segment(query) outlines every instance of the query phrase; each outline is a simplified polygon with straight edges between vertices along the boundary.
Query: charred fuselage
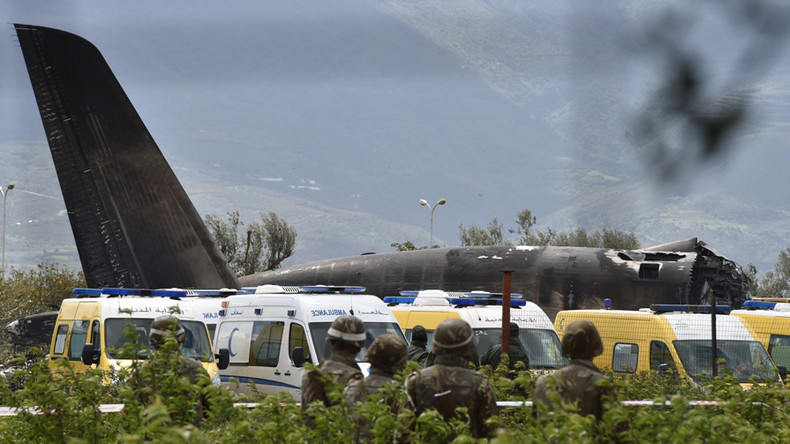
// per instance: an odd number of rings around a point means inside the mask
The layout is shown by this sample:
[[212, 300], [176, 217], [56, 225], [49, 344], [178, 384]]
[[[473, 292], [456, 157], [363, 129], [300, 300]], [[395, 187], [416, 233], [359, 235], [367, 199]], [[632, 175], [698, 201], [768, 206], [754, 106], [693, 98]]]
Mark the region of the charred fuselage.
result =
[[719, 302], [739, 307], [747, 297], [748, 279], [738, 265], [715, 252], [702, 242], [691, 239], [682, 243], [690, 251], [621, 250], [579, 247], [539, 247], [515, 246], [459, 247], [365, 255], [314, 262], [256, 274], [239, 278], [243, 287], [267, 284], [295, 285], [314, 284], [365, 286], [369, 293], [381, 296], [396, 295], [402, 290], [442, 289], [450, 291], [470, 291], [475, 290], [502, 291], [503, 270], [511, 270], [511, 290], [538, 304], [553, 318], [558, 310], [602, 307], [604, 297], [612, 300], [614, 309], [639, 309], [657, 303], [696, 304], [707, 301], [713, 293]]

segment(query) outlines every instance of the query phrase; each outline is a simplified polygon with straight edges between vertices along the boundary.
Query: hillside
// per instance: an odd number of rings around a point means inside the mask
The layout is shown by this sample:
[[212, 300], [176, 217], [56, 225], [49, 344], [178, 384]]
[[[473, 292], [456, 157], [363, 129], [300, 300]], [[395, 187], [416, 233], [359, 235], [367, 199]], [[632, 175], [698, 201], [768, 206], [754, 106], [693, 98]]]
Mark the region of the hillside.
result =
[[[653, 105], [665, 71], [658, 51], [653, 53], [636, 44], [658, 20], [666, 6], [648, 2], [606, 1], [594, 9], [565, 3], [545, 4], [502, 0], [445, 2], [342, 0], [329, 7], [320, 2], [260, 5], [256, 2], [239, 2], [237, 11], [205, 3], [188, 17], [178, 1], [153, 7], [95, 5], [90, 11], [58, 4], [44, 17], [39, 9], [21, 4], [7, 10], [7, 22], [41, 22], [80, 34], [99, 47], [201, 214], [240, 210], [247, 220], [261, 211], [274, 211], [296, 227], [299, 237], [294, 263], [372, 251], [391, 251], [390, 243], [411, 240], [420, 245], [428, 243], [428, 213], [416, 201], [446, 198], [448, 204], [436, 210], [434, 238], [446, 245], [457, 244], [458, 225], [485, 224], [494, 216], [509, 228], [519, 210], [531, 208], [541, 226], [563, 230], [579, 226], [594, 230], [606, 226], [635, 232], [644, 246], [692, 237], [700, 238], [740, 264], [754, 263], [761, 272], [771, 268], [780, 250], [790, 245], [786, 217], [790, 202], [783, 190], [790, 180], [783, 170], [787, 162], [788, 62], [780, 55], [772, 67], [739, 82], [738, 97], [748, 97], [749, 119], [728, 141], [729, 150], [704, 161], [692, 156], [680, 163], [670, 181], [661, 181], [657, 163], [638, 134], [638, 120]], [[19, 50], [8, 41], [2, 45], [0, 144], [3, 154], [0, 181], [19, 184], [9, 197], [7, 263], [28, 268], [44, 258], [76, 263], [75, 249]], [[703, 17], [680, 43], [698, 46], [699, 64], [715, 83], [726, 85], [735, 71], [727, 60], [710, 59], [723, 47], [743, 48], [739, 34], [717, 22], [722, 12], [712, 5], [695, 13]], [[669, 126], [665, 135], [682, 140], [682, 133]]]

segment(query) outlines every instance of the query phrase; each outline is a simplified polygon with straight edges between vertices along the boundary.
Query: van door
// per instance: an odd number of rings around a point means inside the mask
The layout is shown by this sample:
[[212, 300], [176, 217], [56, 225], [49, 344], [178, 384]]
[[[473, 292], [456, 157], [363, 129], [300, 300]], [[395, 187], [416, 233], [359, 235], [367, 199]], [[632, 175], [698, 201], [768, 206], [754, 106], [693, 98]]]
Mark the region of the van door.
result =
[[71, 333], [68, 340], [67, 352], [68, 358], [73, 369], [78, 372], [86, 371], [90, 367], [85, 365], [81, 359], [83, 347], [88, 341], [88, 337], [90, 332], [90, 320], [75, 320], [72, 324]]
[[[222, 322], [218, 325], [216, 334], [215, 349], [226, 348], [229, 350], [230, 359], [228, 368], [220, 371], [222, 384], [228, 386], [233, 391], [241, 393], [249, 393], [248, 385], [250, 381], [248, 374], [252, 325], [252, 321], [229, 321], [227, 322]], [[233, 378], [238, 381], [238, 385], [232, 382]]]
[[301, 379], [303, 372], [303, 366], [297, 366], [293, 358], [295, 348], [301, 348], [304, 361], [318, 365], [317, 358], [313, 350], [306, 326], [299, 322], [291, 320], [287, 326], [287, 347], [285, 347], [281, 356], [281, 364], [283, 381], [289, 385], [289, 390], [297, 390], [301, 385]]
[[292, 374], [289, 364], [286, 368], [287, 360], [281, 359], [286, 347], [283, 348], [285, 327], [285, 322], [281, 320], [262, 320], [253, 322], [249, 348], [249, 377], [255, 381], [259, 391], [266, 393], [277, 393], [289, 388], [289, 378]]

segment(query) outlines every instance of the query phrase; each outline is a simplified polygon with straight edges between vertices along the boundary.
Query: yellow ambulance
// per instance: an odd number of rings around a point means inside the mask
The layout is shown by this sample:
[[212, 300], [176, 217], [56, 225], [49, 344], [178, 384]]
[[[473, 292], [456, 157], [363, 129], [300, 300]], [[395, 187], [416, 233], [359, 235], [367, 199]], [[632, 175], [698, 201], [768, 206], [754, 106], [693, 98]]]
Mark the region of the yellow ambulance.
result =
[[[187, 338], [180, 351], [183, 356], [200, 360], [214, 384], [220, 385], [220, 369], [227, 367], [228, 351], [223, 349], [216, 356], [204, 319], [204, 314], [191, 303], [186, 290], [152, 290], [113, 288], [95, 289], [77, 288], [72, 292], [75, 297], [63, 300], [57, 318], [50, 347], [49, 364], [51, 371], [58, 372], [62, 362], [67, 361], [70, 367], [76, 371], [84, 371], [94, 366], [105, 370], [114, 369], [131, 364], [132, 359], [121, 359], [120, 351], [135, 339], [137, 343], [138, 359], [148, 359], [153, 349], [148, 341], [151, 322], [158, 316], [171, 314], [179, 319], [185, 330]], [[132, 324], [137, 338], [133, 339], [124, 334], [125, 326]], [[217, 290], [217, 296], [225, 295]]]
[[[555, 318], [555, 327], [558, 332], [563, 332], [569, 323], [578, 320], [592, 321], [600, 333], [604, 347], [604, 352], [592, 361], [600, 368], [610, 368], [617, 373], [631, 373], [648, 370], [674, 373], [695, 383], [707, 379], [713, 374], [712, 317], [710, 306], [667, 305], [656, 304], [647, 309], [634, 310], [572, 310], [560, 311]], [[768, 380], [777, 379], [775, 366], [762, 344], [755, 340], [738, 317], [727, 315], [730, 307], [718, 307], [715, 318], [716, 328], [716, 356], [727, 363], [716, 368], [719, 375], [727, 368], [742, 383], [746, 383], [754, 376]]]
[[[502, 326], [502, 295], [483, 291], [465, 292], [435, 290], [402, 291], [399, 296], [389, 296], [384, 298], [407, 338], [411, 340], [412, 329], [418, 325], [422, 325], [428, 333], [427, 347], [430, 351], [433, 334], [436, 328], [444, 319], [459, 318], [468, 322], [474, 331], [477, 343], [477, 353], [480, 358], [494, 345], [501, 342]], [[511, 299], [510, 320], [519, 326], [519, 341], [526, 352], [532, 369], [555, 369], [563, 367], [568, 361], [562, 356], [559, 338], [550, 319], [540, 307], [533, 303], [525, 300], [518, 294], [512, 294]]]
[[756, 339], [762, 343], [785, 379], [787, 370], [790, 366], [790, 303], [785, 299], [778, 299], [774, 301], [762, 300], [745, 301], [744, 309], [731, 311], [731, 315], [739, 317], [744, 323]]

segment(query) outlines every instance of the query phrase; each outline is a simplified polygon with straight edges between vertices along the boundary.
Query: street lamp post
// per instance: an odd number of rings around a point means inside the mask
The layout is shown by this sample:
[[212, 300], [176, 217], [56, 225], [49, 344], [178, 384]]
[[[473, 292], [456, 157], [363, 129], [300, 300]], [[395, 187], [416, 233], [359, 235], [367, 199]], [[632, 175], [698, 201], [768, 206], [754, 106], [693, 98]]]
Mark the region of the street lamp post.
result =
[[442, 198], [432, 207], [424, 198], [419, 200], [420, 205], [428, 207], [430, 212], [430, 243], [429, 248], [433, 248], [433, 217], [434, 211], [437, 206], [443, 205], [446, 203], [446, 199]]
[[0, 185], [0, 192], [3, 197], [3, 212], [2, 245], [2, 273], [3, 279], [5, 276], [5, 251], [6, 229], [6, 200], [8, 192], [14, 188], [15, 184], [12, 182], [7, 185], [6, 190]]

